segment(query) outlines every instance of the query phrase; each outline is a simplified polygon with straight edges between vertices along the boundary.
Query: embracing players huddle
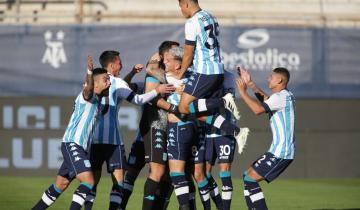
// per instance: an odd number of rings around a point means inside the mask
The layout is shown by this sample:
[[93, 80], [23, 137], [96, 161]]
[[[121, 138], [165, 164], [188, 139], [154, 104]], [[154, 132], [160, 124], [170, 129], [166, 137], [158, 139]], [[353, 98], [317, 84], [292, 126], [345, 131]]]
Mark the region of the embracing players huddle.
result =
[[[237, 88], [241, 97], [247, 106], [256, 114], [268, 113], [273, 137], [270, 149], [250, 166], [243, 174], [245, 200], [249, 209], [267, 209], [263, 193], [258, 183], [263, 180], [270, 182], [280, 175], [294, 159], [294, 138], [295, 98], [287, 88], [290, 77], [289, 71], [281, 67], [274, 69], [268, 79], [268, 85], [273, 94], [269, 96], [256, 86], [247, 70], [239, 68], [237, 78], [231, 73], [224, 70], [220, 55], [219, 35], [220, 29], [216, 18], [200, 8], [197, 0], [179, 0], [179, 5], [184, 16], [188, 19], [185, 25], [185, 44], [181, 48], [177, 42], [166, 41], [160, 44], [158, 52], [153, 55], [147, 63], [144, 90], [140, 94], [137, 85], [131, 83], [132, 77], [143, 69], [142, 65], [135, 65], [132, 71], [123, 79], [118, 77], [122, 66], [119, 52], [107, 50], [99, 56], [100, 68], [93, 68], [92, 57], [88, 57], [86, 79], [83, 90], [76, 98], [73, 113], [63, 138], [61, 149], [64, 159], [54, 183], [43, 194], [41, 198], [32, 209], [37, 210], [49, 208], [76, 177], [81, 182], [73, 195], [70, 210], [81, 209], [91, 210], [96, 196], [96, 187], [99, 182], [103, 163], [107, 163], [107, 171], [111, 174], [113, 185], [110, 194], [109, 209], [125, 209], [136, 179], [145, 163], [149, 163], [149, 173], [144, 187], [143, 210], [162, 210], [167, 208], [173, 190], [179, 203], [179, 209], [195, 209], [195, 192], [197, 187], [204, 209], [211, 209], [211, 199], [219, 210], [230, 210], [233, 187], [231, 176], [231, 165], [237, 144], [238, 153], [242, 153], [249, 132], [249, 128], [240, 128], [235, 125], [240, 116], [234, 100], [235, 89]], [[124, 141], [120, 131], [117, 114], [123, 99], [134, 104], [141, 105], [143, 110], [138, 133], [127, 159], [124, 147]], [[222, 184], [221, 193], [210, 171], [217, 158]], [[252, 89], [256, 96], [257, 101], [248, 95], [247, 88]]]

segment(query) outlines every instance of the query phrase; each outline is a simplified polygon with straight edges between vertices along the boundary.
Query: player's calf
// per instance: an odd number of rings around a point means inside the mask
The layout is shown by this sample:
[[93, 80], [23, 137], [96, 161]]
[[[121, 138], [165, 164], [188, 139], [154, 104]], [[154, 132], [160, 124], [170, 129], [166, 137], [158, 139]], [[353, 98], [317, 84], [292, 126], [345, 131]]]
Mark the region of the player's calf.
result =
[[233, 186], [231, 176], [231, 172], [229, 171], [221, 171], [220, 170], [219, 175], [222, 181], [222, 191], [221, 195], [223, 202], [223, 209], [226, 210], [230, 210], [231, 202], [232, 198]]
[[33, 210], [42, 210], [47, 208], [54, 203], [57, 198], [61, 195], [62, 191], [53, 184], [43, 193], [43, 194], [41, 199], [38, 202], [32, 209]]
[[89, 194], [93, 187], [93, 185], [89, 183], [83, 182], [81, 182], [79, 186], [75, 191], [73, 195], [72, 201], [71, 203], [70, 210], [80, 210], [83, 205], [84, 205], [86, 197]]

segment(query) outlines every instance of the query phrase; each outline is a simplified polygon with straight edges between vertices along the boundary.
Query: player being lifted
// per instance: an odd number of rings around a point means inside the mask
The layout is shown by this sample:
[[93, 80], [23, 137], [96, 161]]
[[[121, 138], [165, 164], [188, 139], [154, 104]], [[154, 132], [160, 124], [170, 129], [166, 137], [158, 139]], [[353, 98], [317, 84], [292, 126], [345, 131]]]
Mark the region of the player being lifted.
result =
[[[266, 210], [267, 206], [265, 200], [262, 190], [258, 182], [265, 180], [269, 183], [279, 176], [289, 165], [293, 161], [295, 149], [295, 137], [294, 133], [295, 115], [295, 99], [292, 93], [286, 88], [290, 78], [289, 70], [280, 67], [274, 69], [268, 79], [268, 87], [272, 90], [272, 95], [268, 96], [265, 92], [258, 88], [252, 80], [249, 73], [244, 69], [240, 69], [241, 78], [237, 79], [237, 84], [240, 95], [248, 107], [257, 115], [265, 113], [269, 114], [271, 131], [272, 131], [272, 142], [269, 150], [252, 164], [243, 174], [244, 188], [244, 196], [249, 209]], [[247, 92], [247, 87], [251, 88], [261, 101], [260, 103], [249, 96]]]
[[[231, 176], [231, 164], [233, 160], [236, 146], [234, 137], [232, 135], [228, 135], [220, 130], [215, 128], [211, 126], [207, 126], [206, 133], [206, 175], [211, 185], [210, 195], [216, 205], [218, 209], [229, 210], [231, 205], [233, 186]], [[236, 84], [235, 83], [235, 76], [231, 73], [225, 70], [224, 75], [224, 82], [223, 87], [224, 93], [230, 92], [235, 95]], [[215, 163], [216, 158], [219, 166], [219, 175], [222, 181], [221, 196], [220, 196], [215, 179], [212, 176], [211, 171], [212, 167]], [[224, 115], [226, 119], [231, 121], [235, 123], [235, 119], [229, 111], [223, 108], [220, 108], [220, 113]], [[240, 153], [242, 152], [238, 151]]]
[[102, 68], [93, 69], [92, 57], [88, 56], [87, 65], [87, 71], [86, 82], [82, 91], [76, 98], [73, 112], [65, 132], [61, 146], [61, 149], [64, 160], [59, 170], [54, 184], [51, 185], [43, 194], [41, 200], [31, 209], [36, 210], [40, 210], [45, 209], [52, 205], [61, 194], [64, 190], [65, 191], [73, 179], [77, 178], [80, 182], [79, 186], [74, 192], [70, 208], [70, 210], [80, 210], [85, 201], [86, 197], [93, 187], [94, 185], [94, 178], [91, 169], [91, 165], [88, 156], [88, 149], [91, 143], [92, 133], [98, 120], [102, 114], [101, 100], [109, 94], [110, 81], [106, 70]]
[[[188, 19], [185, 25], [185, 36], [184, 55], [181, 66], [181, 74], [184, 74], [192, 64], [193, 66], [193, 71], [186, 85], [180, 101], [178, 109], [181, 114], [199, 113], [209, 111], [224, 106], [232, 112], [236, 119], [240, 118], [234, 99], [232, 94], [228, 94], [222, 97], [222, 86], [224, 78], [224, 69], [220, 54], [219, 35], [220, 31], [218, 21], [209, 13], [201, 9], [197, 0], [179, 0], [179, 6], [184, 17]], [[208, 117], [206, 113], [202, 113], [201, 120], [213, 126], [222, 130], [231, 135], [235, 135], [239, 149], [244, 147], [249, 130], [239, 128], [234, 124], [228, 121], [222, 116], [218, 114]]]

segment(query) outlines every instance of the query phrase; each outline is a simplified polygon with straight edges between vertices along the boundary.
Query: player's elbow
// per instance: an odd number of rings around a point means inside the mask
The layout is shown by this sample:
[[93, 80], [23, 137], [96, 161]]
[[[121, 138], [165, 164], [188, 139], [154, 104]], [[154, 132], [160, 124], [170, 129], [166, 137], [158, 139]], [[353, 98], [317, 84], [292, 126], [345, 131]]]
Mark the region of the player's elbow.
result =
[[252, 110], [253, 111], [255, 115], [260, 115], [264, 113], [266, 111], [261, 107], [257, 107]]

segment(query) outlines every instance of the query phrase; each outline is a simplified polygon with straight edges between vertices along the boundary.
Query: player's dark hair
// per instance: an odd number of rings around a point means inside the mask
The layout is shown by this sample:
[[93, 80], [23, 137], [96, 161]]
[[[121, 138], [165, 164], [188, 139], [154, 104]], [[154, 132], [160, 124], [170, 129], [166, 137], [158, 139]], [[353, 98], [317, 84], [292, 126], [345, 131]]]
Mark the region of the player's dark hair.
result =
[[161, 43], [158, 49], [158, 52], [161, 57], [163, 57], [164, 53], [170, 49], [172, 49], [170, 48], [174, 45], [176, 46], [180, 46], [180, 44], [178, 42], [174, 41], [165, 41]]
[[290, 78], [290, 74], [288, 70], [286, 68], [282, 67], [277, 67], [279, 68], [276, 68], [272, 71], [279, 74], [283, 76], [285, 79], [286, 80], [285, 83], [286, 84], [289, 82]]
[[99, 60], [100, 65], [104, 68], [106, 68], [108, 64], [116, 60], [120, 53], [117, 51], [108, 50], [106, 51], [105, 51], [100, 55]]
[[158, 53], [159, 53], [161, 59], [160, 62], [159, 66], [161, 69], [165, 69], [165, 66], [163, 62], [164, 61], [164, 57], [163, 57], [165, 52], [171, 49], [171, 47], [175, 45], [176, 46], [180, 46], [180, 44], [178, 42], [174, 41], [165, 41], [161, 43], [158, 49]]
[[107, 70], [103, 68], [97, 68], [93, 69], [92, 73], [93, 71], [93, 76], [95, 76], [101, 74], [107, 73]]

